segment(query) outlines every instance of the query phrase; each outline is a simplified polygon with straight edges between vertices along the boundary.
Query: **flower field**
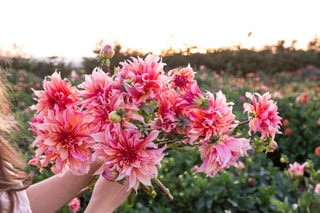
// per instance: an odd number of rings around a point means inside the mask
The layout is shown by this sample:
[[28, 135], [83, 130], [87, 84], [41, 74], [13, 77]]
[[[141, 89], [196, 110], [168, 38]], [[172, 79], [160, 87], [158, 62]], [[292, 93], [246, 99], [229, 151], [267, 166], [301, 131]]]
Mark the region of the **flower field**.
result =
[[[202, 164], [199, 153], [188, 147], [178, 151], [168, 151], [166, 158], [161, 162], [158, 177], [170, 191], [175, 199], [168, 201], [157, 188], [157, 195], [154, 199], [142, 191], [135, 196], [133, 207], [123, 203], [116, 212], [230, 212], [320, 212], [320, 184], [320, 161], [320, 69], [311, 65], [294, 72], [280, 72], [270, 76], [264, 73], [247, 73], [245, 77], [238, 77], [229, 75], [222, 72], [218, 73], [203, 66], [193, 69], [196, 73], [195, 77], [201, 90], [204, 91], [217, 92], [221, 90], [229, 102], [234, 102], [234, 112], [237, 117], [246, 119], [243, 103], [248, 100], [245, 92], [257, 92], [261, 94], [269, 92], [277, 103], [279, 114], [282, 118], [281, 134], [276, 135], [275, 139], [279, 148], [273, 153], [257, 153], [251, 150], [248, 156], [240, 158], [239, 168], [231, 167], [220, 172], [213, 177], [208, 177], [202, 173], [194, 173]], [[19, 130], [15, 133], [15, 139], [27, 162], [36, 154], [31, 142], [35, 139], [33, 132], [29, 130], [33, 112], [29, 107], [35, 104], [34, 95], [31, 88], [38, 90], [42, 88], [42, 79], [27, 70], [21, 69], [17, 70], [13, 69], [8, 72], [8, 80], [11, 85], [10, 94], [15, 107], [15, 115], [21, 125]], [[49, 170], [44, 170], [41, 174], [37, 167], [29, 165], [28, 170], [34, 172], [34, 183], [54, 174]], [[67, 77], [76, 86], [84, 76], [76, 71]], [[90, 192], [80, 197], [80, 213], [85, 208], [90, 197]], [[67, 205], [58, 212], [70, 212], [69, 206]]]

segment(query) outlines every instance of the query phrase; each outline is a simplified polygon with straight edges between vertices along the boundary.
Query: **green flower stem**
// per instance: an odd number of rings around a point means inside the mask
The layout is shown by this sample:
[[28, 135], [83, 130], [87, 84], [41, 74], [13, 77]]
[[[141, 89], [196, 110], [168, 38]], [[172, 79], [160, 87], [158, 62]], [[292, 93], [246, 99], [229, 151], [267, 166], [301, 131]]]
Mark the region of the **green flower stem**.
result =
[[246, 124], [250, 122], [250, 120], [246, 120], [246, 121], [241, 122], [236, 126], [241, 126]]
[[110, 75], [111, 78], [111, 74], [109, 66], [107, 64], [106, 68], [107, 66], [107, 70]]
[[168, 188], [165, 187], [157, 177], [154, 177], [153, 179], [156, 184], [162, 192], [167, 198], [169, 201], [173, 200], [173, 197], [170, 192]]
[[132, 207], [134, 203], [135, 191], [136, 190], [131, 190], [131, 192], [127, 199], [127, 205], [130, 207]]
[[95, 176], [93, 180], [84, 188], [80, 190], [80, 192], [73, 198], [80, 197], [90, 191], [92, 191], [97, 181], [99, 176], [97, 176], [99, 175]]

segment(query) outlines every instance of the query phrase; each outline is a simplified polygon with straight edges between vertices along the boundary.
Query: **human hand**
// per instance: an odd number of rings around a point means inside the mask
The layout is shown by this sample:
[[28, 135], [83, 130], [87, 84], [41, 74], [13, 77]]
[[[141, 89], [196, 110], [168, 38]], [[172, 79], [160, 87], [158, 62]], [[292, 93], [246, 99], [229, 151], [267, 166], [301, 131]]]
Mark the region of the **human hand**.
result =
[[119, 207], [130, 194], [131, 190], [128, 191], [128, 181], [124, 181], [123, 185], [116, 182], [112, 182], [107, 180], [102, 176], [101, 175], [95, 185], [90, 201], [87, 208], [86, 209], [85, 213], [101, 213], [107, 213], [112, 212]]

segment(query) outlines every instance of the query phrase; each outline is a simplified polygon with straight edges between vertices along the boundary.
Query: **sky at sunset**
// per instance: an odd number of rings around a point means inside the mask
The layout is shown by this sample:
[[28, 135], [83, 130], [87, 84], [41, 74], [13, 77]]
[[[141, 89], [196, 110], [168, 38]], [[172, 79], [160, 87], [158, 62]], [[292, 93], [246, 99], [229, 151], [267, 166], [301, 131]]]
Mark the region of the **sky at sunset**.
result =
[[[286, 40], [288, 45], [295, 39], [297, 48], [306, 48], [308, 42], [320, 35], [320, 29], [319, 25], [320, 17], [319, 9], [320, 1], [314, 0], [297, 1], [293, 0], [229, 0], [224, 1], [206, 0], [163, 0], [159, 1], [147, 0], [115, 0], [111, 1], [105, 0], [92, 0], [88, 1], [76, 0], [58, 0], [52, 1], [30, 0], [12, 0], [8, 1], [0, 0], [0, 18], [1, 22], [0, 35], [0, 50], [5, 51], [10, 49], [15, 44], [21, 47], [23, 51], [36, 56], [57, 56], [72, 57], [93, 56], [92, 50], [99, 41], [104, 39], [106, 43], [118, 42], [122, 46], [137, 50], [159, 54], [161, 49], [176, 48], [183, 48], [186, 44], [195, 45], [200, 48], [214, 48], [234, 46], [241, 43], [243, 47], [252, 47], [261, 48], [265, 45], [276, 44], [278, 40]], [[249, 32], [253, 33], [248, 37]]]

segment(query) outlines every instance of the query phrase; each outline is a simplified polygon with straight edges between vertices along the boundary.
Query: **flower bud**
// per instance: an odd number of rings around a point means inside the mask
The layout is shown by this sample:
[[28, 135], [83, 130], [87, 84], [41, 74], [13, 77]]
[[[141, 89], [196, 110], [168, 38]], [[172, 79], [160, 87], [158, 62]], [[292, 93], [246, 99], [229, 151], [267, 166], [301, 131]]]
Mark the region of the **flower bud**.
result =
[[274, 152], [278, 147], [277, 143], [273, 140], [271, 140], [267, 148], [266, 152]]
[[106, 59], [110, 59], [114, 56], [115, 52], [112, 47], [111, 45], [105, 45], [101, 51], [100, 53], [101, 57], [102, 58]]
[[259, 146], [257, 147], [255, 147], [254, 150], [255, 152], [260, 153], [264, 150], [263, 147]]
[[309, 160], [307, 161], [303, 164], [304, 168], [308, 169], [312, 168], [311, 167]]
[[121, 121], [122, 118], [121, 115], [118, 114], [117, 111], [112, 111], [109, 115], [108, 117], [109, 121], [113, 123], [117, 123]]
[[157, 194], [152, 185], [145, 185], [141, 183], [140, 183], [142, 187], [142, 188], [146, 193], [147, 191], [147, 194], [153, 198], [155, 198]]
[[115, 181], [119, 174], [119, 172], [115, 170], [107, 169], [102, 173], [102, 176], [106, 179], [110, 181]]
[[123, 116], [124, 115], [126, 110], [124, 110], [126, 109], [122, 107], [118, 107], [116, 111], [119, 115]]
[[280, 159], [280, 162], [283, 163], [288, 163], [288, 160], [289, 162], [288, 156], [287, 156], [283, 154], [282, 155]]

